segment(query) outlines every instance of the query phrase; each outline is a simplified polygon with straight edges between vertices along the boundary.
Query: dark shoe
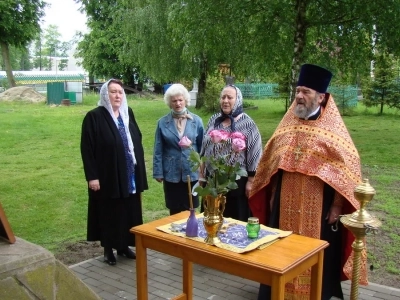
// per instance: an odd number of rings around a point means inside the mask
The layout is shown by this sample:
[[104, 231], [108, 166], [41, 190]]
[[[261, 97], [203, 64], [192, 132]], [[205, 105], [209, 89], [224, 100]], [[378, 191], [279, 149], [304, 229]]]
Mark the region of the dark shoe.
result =
[[135, 253], [128, 247], [124, 250], [117, 250], [117, 254], [121, 256], [125, 256], [127, 258], [131, 259], [135, 259], [136, 257]]
[[113, 252], [112, 248], [105, 248], [104, 251], [104, 262], [108, 263], [110, 265], [115, 265], [116, 263], [116, 259]]

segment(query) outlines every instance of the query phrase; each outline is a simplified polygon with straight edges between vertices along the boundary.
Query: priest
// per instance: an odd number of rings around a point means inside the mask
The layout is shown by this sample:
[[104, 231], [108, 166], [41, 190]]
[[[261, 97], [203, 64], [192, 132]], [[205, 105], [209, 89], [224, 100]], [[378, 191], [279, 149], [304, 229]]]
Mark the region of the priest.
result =
[[[305, 64], [301, 68], [296, 90], [295, 99], [265, 147], [256, 174], [249, 200], [249, 205], [254, 216], [258, 217], [261, 223], [271, 227], [287, 230], [299, 235], [326, 240], [329, 244], [324, 253], [323, 282], [321, 299], [330, 299], [334, 296], [343, 300], [341, 281], [351, 278], [352, 266], [352, 243], [355, 237], [339, 221], [340, 215], [352, 213], [360, 207], [354, 196], [354, 188], [362, 182], [360, 162], [358, 152], [342, 119], [332, 96], [327, 91], [332, 75], [330, 71], [317, 65]], [[285, 284], [285, 299], [309, 299], [311, 268]], [[261, 284], [258, 300], [270, 299], [271, 287]], [[363, 252], [363, 261], [360, 279], [360, 284], [367, 284], [365, 261], [367, 253]]]

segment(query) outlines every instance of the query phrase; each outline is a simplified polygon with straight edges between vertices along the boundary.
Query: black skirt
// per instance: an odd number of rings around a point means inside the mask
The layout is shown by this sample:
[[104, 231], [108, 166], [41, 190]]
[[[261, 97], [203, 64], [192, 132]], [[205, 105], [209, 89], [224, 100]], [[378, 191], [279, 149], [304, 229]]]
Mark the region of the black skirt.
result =
[[88, 213], [87, 241], [100, 241], [102, 247], [110, 247], [116, 249], [126, 249], [127, 246], [135, 246], [135, 238], [134, 234], [130, 233], [130, 229], [135, 226], [143, 224], [141, 200], [139, 194], [130, 194], [129, 198], [117, 199], [108, 199], [102, 198], [100, 192], [94, 192], [90, 191]]
[[[188, 186], [187, 182], [179, 181], [181, 182], [175, 183], [169, 182], [164, 180], [163, 183], [166, 207], [172, 211], [178, 212], [188, 210], [190, 209], [190, 204]], [[196, 209], [199, 205], [199, 201], [198, 196], [192, 196], [193, 206]], [[191, 182], [191, 188], [198, 182], [196, 181]]]

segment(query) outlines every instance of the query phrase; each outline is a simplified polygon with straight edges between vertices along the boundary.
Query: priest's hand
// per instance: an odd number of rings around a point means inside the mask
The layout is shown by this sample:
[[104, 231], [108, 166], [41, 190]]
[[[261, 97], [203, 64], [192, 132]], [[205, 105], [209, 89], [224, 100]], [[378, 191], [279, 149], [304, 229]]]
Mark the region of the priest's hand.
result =
[[326, 218], [328, 220], [328, 224], [332, 224], [336, 222], [341, 214], [342, 212], [342, 206], [333, 205], [330, 209]]

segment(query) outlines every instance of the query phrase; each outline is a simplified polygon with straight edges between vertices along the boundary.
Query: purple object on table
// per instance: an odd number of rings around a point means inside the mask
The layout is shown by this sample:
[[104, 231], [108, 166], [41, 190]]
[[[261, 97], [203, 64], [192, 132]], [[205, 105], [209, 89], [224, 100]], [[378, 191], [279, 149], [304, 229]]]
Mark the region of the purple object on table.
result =
[[191, 237], [197, 237], [198, 235], [198, 222], [195, 214], [195, 210], [194, 209], [190, 209], [190, 214], [186, 224], [186, 236]]

